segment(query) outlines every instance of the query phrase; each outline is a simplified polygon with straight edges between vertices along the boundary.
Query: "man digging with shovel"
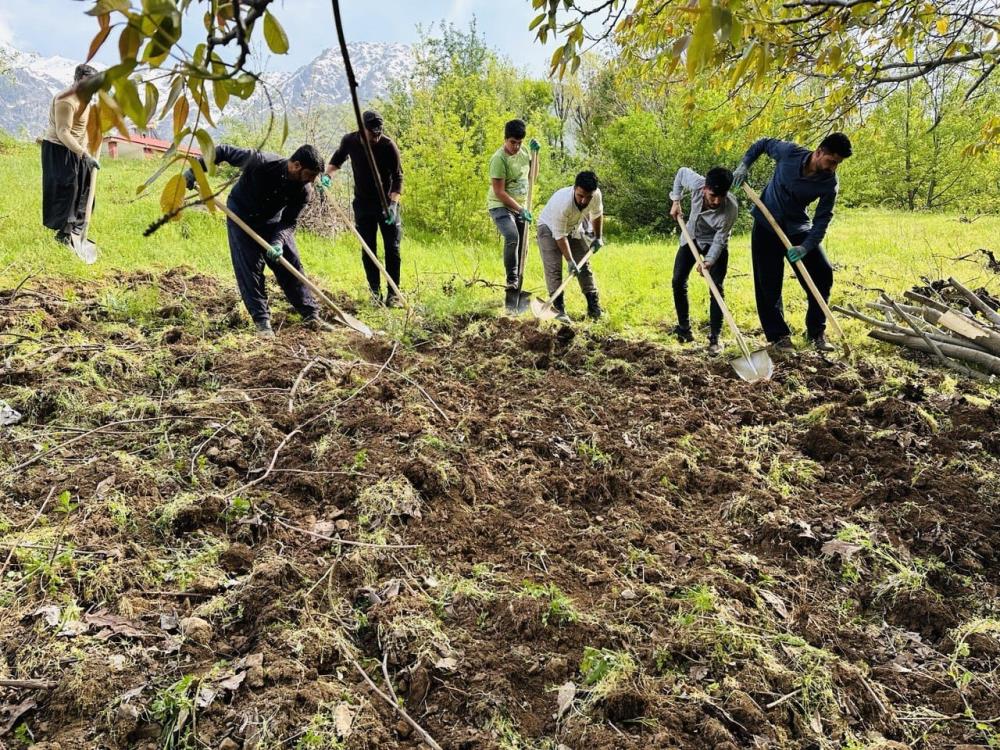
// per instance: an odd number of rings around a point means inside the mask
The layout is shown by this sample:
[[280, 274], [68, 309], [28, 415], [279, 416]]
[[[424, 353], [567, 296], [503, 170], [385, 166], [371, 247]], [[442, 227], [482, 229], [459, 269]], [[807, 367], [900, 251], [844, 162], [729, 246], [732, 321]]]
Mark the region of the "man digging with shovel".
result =
[[[825, 339], [826, 314], [820, 303], [811, 295], [806, 281], [796, 266], [801, 260], [824, 302], [828, 302], [833, 282], [833, 269], [820, 244], [832, 219], [838, 190], [836, 171], [839, 165], [852, 154], [850, 140], [842, 133], [831, 133], [812, 152], [794, 143], [771, 138], [762, 138], [750, 146], [734, 174], [733, 189], [743, 185], [754, 162], [765, 153], [775, 161], [774, 173], [761, 195], [761, 201], [793, 245], [787, 249], [759, 208], [755, 206], [751, 245], [756, 302], [760, 321], [767, 340], [779, 351], [790, 352], [794, 349], [783, 313], [782, 292], [785, 258], [789, 260], [800, 283], [807, 292], [808, 304], [806, 319], [807, 336], [817, 350], [827, 352], [835, 350]], [[819, 200], [812, 223], [806, 213], [806, 207]]]
[[[301, 273], [302, 267], [294, 237], [297, 220], [312, 194], [311, 184], [323, 170], [323, 159], [312, 145], [302, 145], [287, 159], [274, 155], [227, 145], [218, 145], [215, 150], [214, 163], [228, 163], [243, 171], [229, 195], [225, 206], [271, 246], [266, 254], [249, 235], [231, 219], [226, 219], [232, 261], [240, 294], [260, 336], [273, 339], [264, 274], [265, 264], [270, 267], [287, 300], [301, 315], [305, 324], [314, 330], [331, 331], [334, 327], [319, 317], [319, 305], [307, 287], [278, 261], [283, 258]], [[184, 171], [188, 189], [195, 188], [195, 177], [191, 169]]]
[[[589, 262], [579, 266], [577, 261], [583, 259], [591, 251], [595, 253], [603, 246], [603, 201], [596, 174], [591, 171], [582, 171], [576, 177], [574, 185], [556, 190], [538, 217], [537, 239], [547, 287], [550, 298], [559, 290], [562, 280], [562, 265], [564, 258], [572, 275], [576, 276], [587, 302], [587, 316], [595, 321], [604, 314], [599, 302], [599, 294]], [[563, 323], [571, 322], [565, 311], [563, 295], [559, 293], [551, 302], [556, 313], [556, 319]]]
[[55, 240], [71, 248], [88, 263], [96, 260], [96, 250], [83, 237], [91, 197], [92, 175], [99, 167], [98, 162], [86, 148], [91, 96], [87, 94], [86, 80], [98, 74], [93, 67], [84, 64], [76, 66], [73, 86], [55, 96], [50, 106], [48, 127], [41, 141], [43, 225], [56, 232]]
[[[704, 264], [722, 296], [728, 265], [728, 241], [738, 216], [738, 200], [728, 191], [734, 179], [730, 170], [719, 166], [711, 168], [705, 177], [684, 166], [677, 171], [670, 195], [672, 204], [669, 215], [676, 220], [683, 221], [681, 200], [685, 191], [691, 194], [691, 210], [687, 225], [688, 232], [704, 257]], [[683, 239], [675, 257], [672, 282], [674, 302], [679, 321], [673, 332], [683, 344], [693, 341], [689, 317], [687, 286], [691, 271], [695, 266], [695, 259]], [[721, 353], [722, 349], [719, 339], [723, 323], [723, 314], [717, 301], [712, 296], [710, 306], [710, 318], [709, 353], [715, 355]]]
[[487, 197], [487, 209], [504, 241], [503, 260], [506, 274], [505, 285], [505, 308], [508, 313], [515, 314], [520, 311], [519, 299], [524, 270], [521, 266], [521, 250], [526, 232], [526, 227], [533, 219], [528, 203], [529, 179], [533, 155], [540, 149], [539, 144], [532, 139], [529, 150], [522, 149], [522, 142], [526, 135], [526, 126], [522, 120], [514, 119], [505, 124], [503, 146], [494, 153], [489, 162], [488, 171], [491, 185]]

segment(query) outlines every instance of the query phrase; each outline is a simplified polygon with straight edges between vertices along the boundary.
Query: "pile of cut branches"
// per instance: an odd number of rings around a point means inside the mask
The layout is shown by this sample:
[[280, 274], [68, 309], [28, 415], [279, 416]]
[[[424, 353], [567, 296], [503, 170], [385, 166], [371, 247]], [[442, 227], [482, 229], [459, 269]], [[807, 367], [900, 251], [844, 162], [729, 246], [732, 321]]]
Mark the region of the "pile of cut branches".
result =
[[944, 282], [936, 282], [904, 293], [907, 302], [899, 303], [882, 292], [879, 301], [866, 305], [875, 314], [865, 314], [852, 305], [833, 309], [862, 321], [871, 326], [870, 336], [878, 340], [932, 355], [942, 364], [965, 375], [983, 380], [991, 380], [1000, 374], [1000, 316], [997, 301], [984, 290], [974, 292], [953, 277]]

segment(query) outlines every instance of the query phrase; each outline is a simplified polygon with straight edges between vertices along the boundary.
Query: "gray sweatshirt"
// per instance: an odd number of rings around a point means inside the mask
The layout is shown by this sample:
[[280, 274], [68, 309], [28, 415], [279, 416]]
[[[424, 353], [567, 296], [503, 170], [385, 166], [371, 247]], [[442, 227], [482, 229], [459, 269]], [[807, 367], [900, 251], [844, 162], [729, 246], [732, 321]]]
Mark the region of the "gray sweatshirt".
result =
[[691, 193], [691, 207], [687, 224], [688, 231], [700, 249], [710, 247], [704, 257], [707, 262], [714, 263], [726, 248], [734, 225], [738, 217], [739, 203], [731, 191], [717, 209], [705, 208], [702, 189], [705, 185], [705, 178], [690, 168], [682, 167], [677, 172], [670, 195], [671, 200], [681, 201], [685, 190]]

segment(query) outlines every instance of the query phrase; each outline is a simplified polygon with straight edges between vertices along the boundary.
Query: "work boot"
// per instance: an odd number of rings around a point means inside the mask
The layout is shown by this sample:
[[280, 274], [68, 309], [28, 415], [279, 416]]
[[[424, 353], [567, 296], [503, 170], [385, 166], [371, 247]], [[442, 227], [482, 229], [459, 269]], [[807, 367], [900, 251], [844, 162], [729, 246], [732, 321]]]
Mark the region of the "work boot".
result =
[[518, 310], [517, 308], [519, 295], [517, 288], [509, 286], [505, 288], [505, 309], [506, 313], [512, 315], [517, 314]]
[[826, 340], [825, 335], [821, 334], [810, 339], [813, 346], [818, 352], [830, 352], [835, 351], [835, 347]]
[[60, 230], [55, 233], [55, 239], [57, 243], [73, 248], [73, 236], [65, 231]]
[[392, 309], [401, 308], [404, 306], [400, 298], [393, 292], [389, 291], [386, 296], [385, 304], [387, 308], [394, 308]]
[[555, 318], [558, 321], [566, 325], [570, 325], [572, 321], [566, 313], [564, 303], [564, 297], [561, 293], [553, 302], [552, 306], [555, 310], [557, 314]]
[[791, 353], [795, 351], [794, 346], [789, 336], [784, 336], [769, 344], [771, 347], [778, 352], [785, 353]]
[[708, 353], [713, 356], [716, 356], [722, 353], [723, 347], [719, 340], [718, 335], [714, 335], [709, 337]]
[[275, 333], [268, 319], [264, 321], [255, 322], [256, 334], [259, 338], [275, 338]]
[[314, 331], [327, 332], [332, 332], [336, 330], [336, 327], [330, 323], [320, 318], [318, 314], [303, 318], [303, 324], [310, 329]]
[[593, 320], [599, 320], [602, 316], [604, 312], [599, 303], [599, 293], [595, 291], [585, 294], [587, 302], [587, 316]]
[[673, 328], [672, 333], [677, 338], [680, 343], [690, 343], [694, 341], [691, 329], [687, 326], [683, 326], [679, 324]]

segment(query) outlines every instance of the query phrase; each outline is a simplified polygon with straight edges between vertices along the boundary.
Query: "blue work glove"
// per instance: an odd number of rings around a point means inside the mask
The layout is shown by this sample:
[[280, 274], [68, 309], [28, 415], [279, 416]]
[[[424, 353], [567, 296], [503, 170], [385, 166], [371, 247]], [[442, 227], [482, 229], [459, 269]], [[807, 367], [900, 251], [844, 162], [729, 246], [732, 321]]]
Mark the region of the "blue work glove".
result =
[[731, 188], [732, 190], [736, 190], [742, 186], [746, 182], [749, 169], [745, 163], [741, 162], [740, 164], [733, 173], [733, 182]]
[[523, 207], [520, 212], [519, 217], [523, 222], [529, 224], [533, 222], [533, 215], [531, 211]]
[[386, 224], [391, 225], [395, 225], [399, 223], [400, 217], [400, 205], [398, 201], [392, 201], [389, 205], [386, 220]]
[[541, 148], [540, 142], [532, 138], [529, 142], [529, 148], [533, 153], [537, 153]]
[[809, 249], [799, 245], [791, 247], [787, 250], [786, 254], [788, 258], [793, 264], [799, 262], [806, 256], [809, 251]]
[[606, 244], [601, 237], [597, 237], [590, 243], [590, 250], [595, 254]]
[[283, 256], [283, 249], [281, 243], [273, 243], [266, 252], [266, 256], [268, 260], [274, 262]]

